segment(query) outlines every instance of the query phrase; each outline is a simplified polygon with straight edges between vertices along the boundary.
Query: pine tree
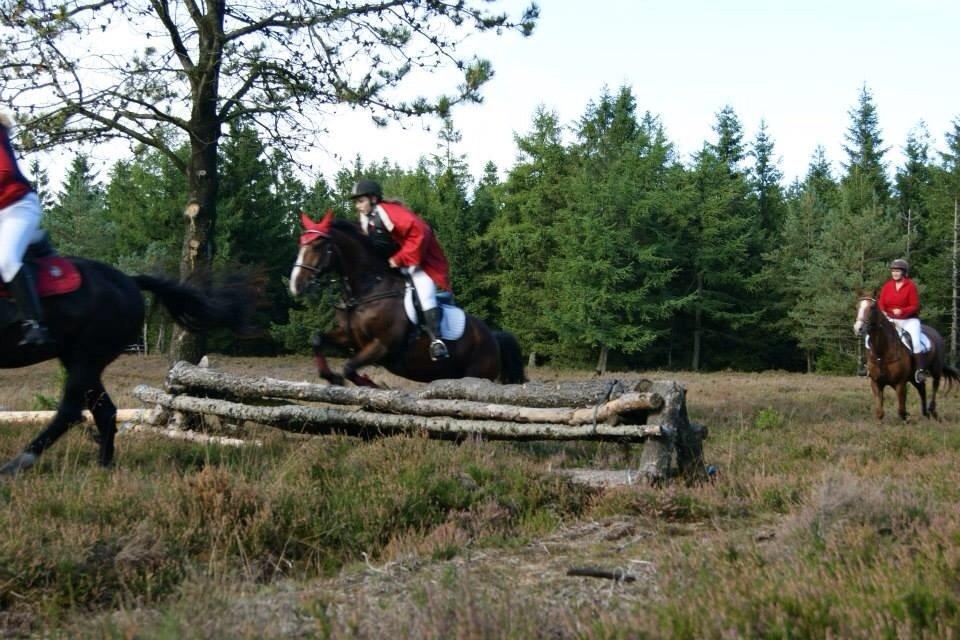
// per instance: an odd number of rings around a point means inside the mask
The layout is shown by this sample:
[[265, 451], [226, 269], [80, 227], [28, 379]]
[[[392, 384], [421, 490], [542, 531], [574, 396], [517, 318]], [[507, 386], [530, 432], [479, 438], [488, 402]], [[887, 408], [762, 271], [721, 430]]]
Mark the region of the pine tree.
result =
[[683, 276], [689, 301], [685, 308], [690, 322], [689, 331], [693, 338], [690, 348], [691, 367], [697, 371], [707, 359], [703, 357], [711, 346], [717, 347], [713, 364], [732, 364], [725, 353], [738, 349], [747, 354], [747, 336], [757, 334], [751, 330], [761, 315], [751, 289], [762, 266], [758, 258], [751, 259], [758, 245], [759, 222], [756, 212], [748, 201], [749, 186], [738, 165], [743, 156], [739, 121], [731, 108], [725, 107], [718, 115], [714, 129], [718, 135], [717, 143], [707, 144], [695, 158], [695, 165], [689, 177], [684, 225], [681, 234]]
[[920, 239], [923, 222], [927, 217], [926, 205], [924, 199], [932, 183], [932, 176], [929, 155], [930, 137], [925, 125], [922, 121], [908, 135], [904, 150], [905, 162], [903, 167], [898, 168], [896, 176], [897, 208], [904, 224], [905, 256], [910, 260], [912, 247]]
[[887, 204], [890, 194], [890, 189], [883, 157], [888, 148], [884, 147], [872, 94], [864, 84], [861, 90], [857, 105], [848, 112], [851, 122], [845, 137], [847, 142], [844, 148], [848, 156], [848, 161], [845, 166], [847, 173], [843, 181], [846, 188], [857, 187], [849, 195], [854, 198], [849, 205], [854, 209], [872, 207], [874, 203], [883, 206]]
[[107, 218], [105, 196], [102, 186], [96, 182], [96, 177], [85, 155], [77, 154], [72, 161], [66, 177], [64, 186], [58, 195], [55, 203], [49, 209], [44, 222], [59, 250], [66, 255], [75, 255], [108, 262], [114, 261], [116, 257], [113, 226]]
[[[664, 331], [657, 323], [669, 314], [665, 288], [673, 273], [659, 246], [649, 190], [657, 172], [665, 170], [663, 165], [648, 166], [651, 142], [635, 118], [636, 102], [629, 88], [622, 88], [615, 97], [604, 93], [598, 103], [590, 106], [581, 121], [574, 156], [578, 166], [572, 179], [571, 201], [554, 226], [556, 253], [548, 264], [547, 287], [556, 293], [551, 309], [558, 335], [558, 354], [578, 358], [586, 348], [599, 355], [597, 370], [604, 371], [609, 351], [630, 354], [643, 350]], [[653, 163], [662, 162], [663, 156], [656, 156]]]
[[[749, 153], [753, 160], [753, 165], [749, 174], [749, 182], [764, 238], [774, 238], [779, 231], [783, 222], [784, 210], [784, 197], [782, 185], [782, 173], [774, 156], [774, 142], [768, 133], [765, 121], [761, 120], [760, 127]], [[765, 242], [762, 249], [767, 250], [769, 245]]]
[[471, 312], [482, 318], [491, 326], [499, 326], [501, 322], [497, 302], [499, 295], [495, 274], [496, 264], [496, 248], [488, 239], [488, 231], [491, 223], [503, 207], [503, 188], [496, 165], [492, 162], [488, 162], [473, 192], [470, 207], [470, 215], [481, 232], [470, 241], [471, 261]]
[[556, 114], [541, 108], [534, 115], [531, 130], [525, 135], [515, 138], [521, 155], [517, 163], [510, 171], [503, 188], [503, 207], [490, 225], [487, 240], [497, 251], [497, 272], [495, 283], [499, 291], [499, 313], [504, 328], [516, 334], [526, 353], [549, 353], [557, 343], [556, 332], [548, 314], [554, 298], [544, 284], [549, 262], [555, 251], [553, 226], [569, 203], [571, 159], [562, 142], [561, 131]]

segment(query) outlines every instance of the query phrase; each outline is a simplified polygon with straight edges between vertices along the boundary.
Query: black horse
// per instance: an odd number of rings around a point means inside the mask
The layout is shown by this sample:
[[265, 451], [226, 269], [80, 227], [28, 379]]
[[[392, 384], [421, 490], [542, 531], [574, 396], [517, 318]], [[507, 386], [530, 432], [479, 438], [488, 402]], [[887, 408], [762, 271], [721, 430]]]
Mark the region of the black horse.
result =
[[129, 276], [105, 264], [81, 258], [67, 258], [78, 270], [82, 278], [79, 288], [71, 292], [42, 298], [42, 306], [55, 346], [42, 351], [18, 345], [23, 334], [21, 324], [15, 321], [12, 302], [0, 302], [0, 313], [9, 320], [0, 330], [0, 368], [18, 368], [58, 357], [67, 372], [60, 402], [54, 418], [24, 450], [0, 468], [0, 475], [11, 476], [32, 467], [41, 453], [49, 447], [73, 425], [81, 420], [84, 407], [90, 410], [97, 426], [100, 464], [108, 467], [113, 462], [116, 427], [116, 409], [102, 383], [102, 371], [130, 345], [138, 341], [144, 318], [144, 304], [141, 290], [152, 292], [179, 325], [190, 331], [198, 332], [221, 327], [240, 333], [248, 331], [248, 321], [254, 300], [253, 288], [238, 282], [217, 288], [201, 288], [147, 275]]

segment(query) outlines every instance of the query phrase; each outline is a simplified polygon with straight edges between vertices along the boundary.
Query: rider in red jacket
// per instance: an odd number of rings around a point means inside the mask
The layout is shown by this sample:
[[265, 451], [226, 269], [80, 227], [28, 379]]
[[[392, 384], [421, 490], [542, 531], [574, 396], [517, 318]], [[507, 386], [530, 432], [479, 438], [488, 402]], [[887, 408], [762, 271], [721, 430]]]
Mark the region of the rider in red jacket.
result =
[[915, 284], [907, 275], [910, 266], [904, 259], [897, 259], [890, 264], [891, 279], [886, 282], [882, 288], [877, 302], [879, 308], [897, 328], [907, 332], [911, 337], [912, 346], [916, 359], [916, 369], [915, 378], [919, 384], [926, 376], [926, 353], [921, 353], [921, 343], [922, 327], [918, 315], [920, 304], [918, 292]]
[[390, 266], [404, 271], [412, 280], [424, 318], [423, 328], [431, 340], [430, 353], [434, 360], [449, 357], [447, 347], [440, 338], [441, 311], [438, 307], [436, 296], [437, 287], [450, 291], [447, 259], [432, 230], [426, 222], [412, 211], [397, 201], [384, 200], [381, 186], [373, 180], [360, 180], [354, 185], [350, 196], [359, 215], [361, 227], [378, 249], [387, 256]]
[[0, 275], [16, 302], [22, 319], [24, 334], [19, 344], [23, 346], [46, 347], [52, 345], [53, 341], [43, 321], [42, 310], [31, 270], [24, 267], [23, 258], [28, 246], [39, 229], [41, 211], [39, 199], [31, 186], [19, 169], [10, 140], [11, 121], [4, 115], [0, 113]]

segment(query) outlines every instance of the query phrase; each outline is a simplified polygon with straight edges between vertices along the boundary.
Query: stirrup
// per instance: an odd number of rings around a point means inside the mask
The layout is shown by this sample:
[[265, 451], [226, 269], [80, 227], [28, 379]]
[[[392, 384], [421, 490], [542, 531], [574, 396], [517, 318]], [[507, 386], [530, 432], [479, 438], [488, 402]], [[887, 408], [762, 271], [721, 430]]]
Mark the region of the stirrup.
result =
[[915, 370], [914, 379], [917, 384], [923, 384], [927, 377], [928, 373], [926, 369], [920, 368]]
[[25, 320], [21, 323], [24, 329], [24, 337], [19, 341], [18, 346], [24, 346], [45, 347], [52, 346], [54, 342], [47, 328], [36, 320]]
[[431, 359], [435, 361], [441, 359], [449, 357], [449, 352], [445, 344], [442, 340], [436, 339], [430, 342], [429, 351]]

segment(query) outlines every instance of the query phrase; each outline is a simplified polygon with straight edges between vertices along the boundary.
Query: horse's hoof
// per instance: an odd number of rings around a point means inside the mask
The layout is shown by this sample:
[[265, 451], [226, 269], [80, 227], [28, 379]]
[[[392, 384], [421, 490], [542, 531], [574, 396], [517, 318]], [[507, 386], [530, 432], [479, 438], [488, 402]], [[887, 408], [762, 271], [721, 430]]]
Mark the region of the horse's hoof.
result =
[[9, 461], [0, 468], [0, 476], [11, 477], [15, 477], [24, 471], [28, 470], [36, 464], [37, 459], [37, 455], [29, 452], [23, 452]]

